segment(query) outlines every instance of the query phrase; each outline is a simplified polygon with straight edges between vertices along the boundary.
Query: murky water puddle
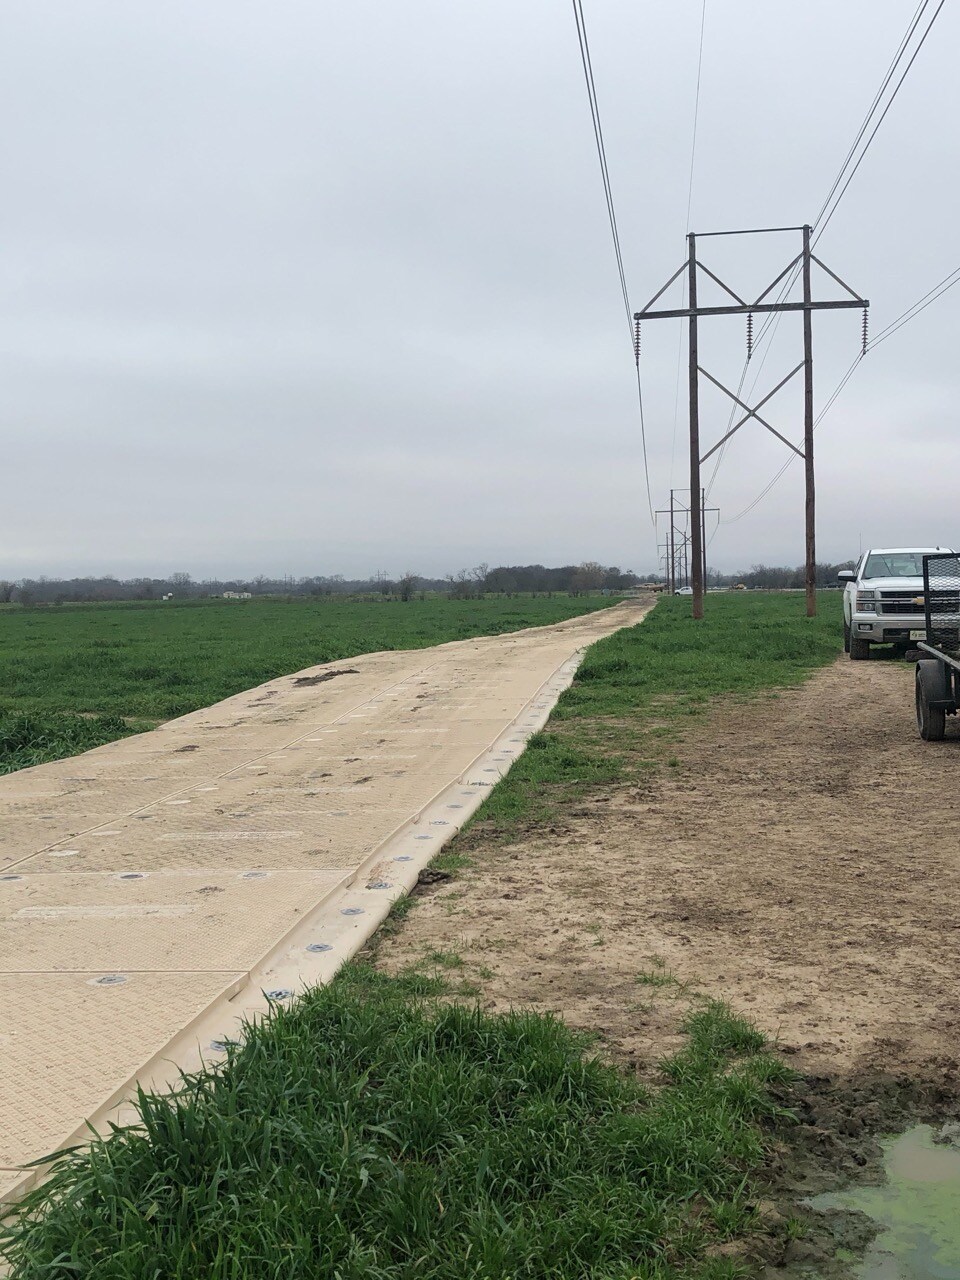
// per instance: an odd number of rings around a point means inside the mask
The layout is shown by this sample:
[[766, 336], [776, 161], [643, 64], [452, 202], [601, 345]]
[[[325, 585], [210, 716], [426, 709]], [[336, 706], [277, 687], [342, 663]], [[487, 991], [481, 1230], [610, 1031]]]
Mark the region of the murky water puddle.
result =
[[960, 1148], [956, 1137], [949, 1146], [933, 1142], [935, 1130], [923, 1124], [884, 1144], [884, 1165], [888, 1181], [880, 1187], [858, 1187], [818, 1196], [809, 1203], [817, 1210], [859, 1210], [880, 1224], [882, 1229], [854, 1273], [863, 1280], [960, 1280]]

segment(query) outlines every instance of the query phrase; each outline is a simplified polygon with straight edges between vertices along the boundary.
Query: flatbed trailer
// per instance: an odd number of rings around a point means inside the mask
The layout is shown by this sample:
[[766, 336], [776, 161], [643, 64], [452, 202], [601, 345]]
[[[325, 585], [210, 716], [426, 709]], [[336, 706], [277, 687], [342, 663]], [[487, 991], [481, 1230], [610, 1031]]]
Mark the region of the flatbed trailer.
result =
[[957, 715], [960, 705], [960, 557], [954, 553], [937, 553], [923, 556], [925, 639], [918, 643], [918, 649], [926, 655], [916, 662], [915, 694], [918, 731], [924, 741], [942, 741], [945, 736], [947, 715]]

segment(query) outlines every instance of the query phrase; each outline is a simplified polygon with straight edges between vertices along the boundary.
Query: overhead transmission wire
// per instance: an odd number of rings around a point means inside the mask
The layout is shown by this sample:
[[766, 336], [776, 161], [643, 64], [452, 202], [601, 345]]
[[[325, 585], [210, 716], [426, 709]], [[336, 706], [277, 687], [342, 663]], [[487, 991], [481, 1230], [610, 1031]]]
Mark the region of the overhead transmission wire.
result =
[[[846, 155], [811, 228], [815, 234], [814, 243], [819, 239], [839, 205], [890, 107], [946, 0], [941, 0], [882, 113], [846, 181], [844, 177], [896, 71], [908, 48], [911, 40], [932, 0], [922, 0], [911, 19], [854, 139]], [[784, 313], [769, 313], [761, 325], [754, 346], [756, 350], [772, 325], [775, 334]], [[802, 270], [802, 264], [797, 264], [775, 300], [781, 302], [792, 289]], [[831, 203], [842, 182], [842, 187], [831, 209]]]
[[[960, 282], [960, 266], [958, 266], [888, 325], [867, 344], [866, 352], [870, 351], [898, 331], [939, 298]], [[862, 351], [856, 356], [813, 423], [816, 428], [832, 407], [848, 383], [863, 357]], [[752, 511], [782, 477], [793, 462], [796, 455], [792, 454], [761, 492], [747, 507], [723, 523], [728, 524], [734, 523]]]
[[[585, 20], [581, 0], [572, 0], [580, 50], [601, 174], [619, 281], [623, 299], [631, 344], [634, 344], [634, 319], [630, 304], [616, 214], [607, 160]], [[636, 360], [636, 376], [643, 462], [647, 500], [651, 524], [656, 527], [651, 488], [645, 428], [642, 384], [638, 359]]]
[[[686, 211], [684, 222], [684, 234], [689, 233], [695, 170], [704, 41], [706, 0], [702, 0], [693, 123]], [[682, 367], [682, 341], [683, 335], [681, 327], [678, 339], [677, 372], [674, 415], [671, 449], [670, 479], [672, 484], [674, 472], [679, 415], [679, 401]], [[685, 302], [688, 283], [684, 278], [682, 289], [682, 297]]]
[[[722, 522], [726, 525], [735, 523], [751, 512], [779, 481], [795, 460], [796, 455], [791, 453], [787, 460], [759, 494], [742, 510], [734, 516]], [[814, 422], [815, 431], [822, 420], [830, 410], [852, 376], [862, 358], [862, 353], [858, 353], [832, 394], [817, 416]]]
[[[868, 352], [891, 336], [908, 323], [960, 281], [960, 267], [957, 267], [893, 321], [866, 345]], [[865, 353], [858, 353], [818, 415], [814, 424], [815, 429], [832, 407], [848, 383]], [[792, 453], [774, 477], [748, 506], [724, 524], [734, 523], [754, 509], [785, 473], [794, 460]]]
[[[912, 38], [933, 0], [922, 0], [915, 11], [850, 148], [812, 226], [814, 246], [822, 235], [847, 191], [882, 123], [889, 111], [945, 3], [940, 0], [900, 76], [882, 111], [851, 169], [847, 172], [895, 74], [909, 47]], [[958, 268], [875, 338], [865, 349], [871, 349], [941, 295], [938, 291], [944, 283], [943, 293], [960, 279]], [[765, 360], [782, 318], [783, 312], [770, 313], [761, 327], [754, 345], [755, 350], [771, 328], [770, 339], [751, 386], [751, 392], [756, 386]], [[792, 455], [755, 499], [744, 510], [722, 523], [735, 523], [755, 507], [780, 479], [792, 463]], [[849, 381], [863, 356], [862, 351], [852, 363], [817, 418], [815, 426], [820, 422]], [[782, 287], [776, 301], [781, 302], [793, 287], [803, 267], [798, 264]], [[723, 453], [722, 448], [707, 493], [712, 489]], [[748, 359], [744, 365], [744, 377], [749, 363]]]
[[930, 0], [921, 0], [875, 95], [835, 179], [817, 215], [817, 224], [823, 218], [834, 194], [842, 181], [846, 169], [851, 162], [888, 85]]
[[[892, 102], [943, 4], [942, 0], [901, 78], [880, 119], [867, 141], [853, 170], [844, 184], [844, 177], [896, 71], [908, 48], [911, 40], [932, 0], [921, 0], [909, 23], [866, 114], [812, 225], [816, 243], [837, 208]], [[756, 350], [772, 327], [771, 342], [782, 320], [783, 312], [769, 313], [761, 325], [754, 346]], [[797, 263], [775, 300], [780, 303], [794, 286], [802, 270], [802, 264]], [[766, 352], [758, 368], [751, 390], [755, 387], [767, 353]], [[831, 209], [831, 202], [842, 183], [843, 187]]]
[[[836, 197], [832, 207], [823, 219], [814, 242], [820, 238], [828, 225], [861, 164], [883, 121], [888, 113], [929, 34], [946, 1], [940, 0], [927, 26], [872, 131], [864, 144], [857, 160]], [[921, 17], [927, 6], [928, 0], [921, 8]], [[905, 47], [901, 49], [898, 61], [905, 51]]]
[[[924, 15], [932, 0], [922, 0], [912, 17], [852, 143], [811, 227], [814, 237], [812, 243], [816, 244], [839, 205], [915, 59], [946, 0], [941, 0], [872, 132], [845, 183], [844, 178], [861, 142], [869, 127]], [[776, 331], [782, 319], [782, 313], [770, 313], [762, 323], [754, 345], [758, 346], [771, 326]], [[802, 270], [802, 264], [797, 264], [777, 296], [778, 303], [789, 294]], [[842, 183], [842, 189], [836, 194]]]
[[867, 349], [871, 350], [892, 335], [939, 298], [960, 281], [960, 265], [944, 277], [940, 282], [908, 308], [870, 341]]

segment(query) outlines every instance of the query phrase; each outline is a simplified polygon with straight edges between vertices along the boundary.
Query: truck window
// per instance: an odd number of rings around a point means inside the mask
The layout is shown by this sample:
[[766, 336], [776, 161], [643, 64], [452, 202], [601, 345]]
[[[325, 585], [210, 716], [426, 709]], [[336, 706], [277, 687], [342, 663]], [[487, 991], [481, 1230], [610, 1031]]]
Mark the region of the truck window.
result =
[[923, 571], [921, 553], [901, 552], [899, 553], [872, 553], [868, 556], [862, 577], [867, 579], [886, 577], [922, 577]]

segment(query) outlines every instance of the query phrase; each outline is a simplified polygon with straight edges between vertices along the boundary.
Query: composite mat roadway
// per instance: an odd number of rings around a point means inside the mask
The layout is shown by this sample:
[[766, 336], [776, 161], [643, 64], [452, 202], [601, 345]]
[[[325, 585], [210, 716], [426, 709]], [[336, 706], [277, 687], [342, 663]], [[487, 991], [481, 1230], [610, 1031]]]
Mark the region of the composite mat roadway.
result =
[[650, 603], [638, 600], [545, 627], [411, 651], [369, 654], [285, 676], [144, 733], [77, 756], [0, 777], [0, 1198], [16, 1198], [40, 1175], [23, 1167], [113, 1121], [130, 1121], [133, 1084], [166, 1088], [184, 1071], [215, 1058], [243, 1020], [331, 975], [365, 940], [540, 728], [590, 643], [642, 618]]

